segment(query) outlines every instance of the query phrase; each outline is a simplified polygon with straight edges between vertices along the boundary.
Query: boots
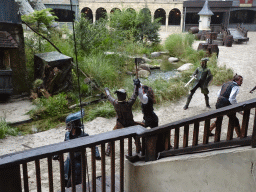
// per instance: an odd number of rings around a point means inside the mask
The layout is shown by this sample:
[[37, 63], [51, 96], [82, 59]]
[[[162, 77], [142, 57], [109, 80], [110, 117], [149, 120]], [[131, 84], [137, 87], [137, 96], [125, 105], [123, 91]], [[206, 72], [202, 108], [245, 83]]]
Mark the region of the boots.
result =
[[183, 108], [184, 110], [188, 109], [188, 107], [193, 95], [194, 94], [190, 93], [187, 99], [187, 101], [184, 107]]
[[206, 107], [209, 108], [211, 108], [209, 104], [209, 98], [207, 94], [204, 94], [205, 98]]
[[209, 136], [213, 136], [215, 135], [211, 132], [216, 126], [216, 121], [214, 122], [210, 125], [210, 130], [209, 128], [210, 131]]

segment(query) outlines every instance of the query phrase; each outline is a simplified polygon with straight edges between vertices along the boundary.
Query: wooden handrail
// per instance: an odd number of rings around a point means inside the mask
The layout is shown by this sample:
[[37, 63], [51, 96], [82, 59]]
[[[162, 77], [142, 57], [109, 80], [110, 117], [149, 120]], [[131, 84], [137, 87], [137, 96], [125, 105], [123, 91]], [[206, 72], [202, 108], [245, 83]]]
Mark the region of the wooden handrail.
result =
[[[128, 157], [132, 157], [132, 138], [142, 138], [142, 153], [145, 161], [152, 161], [169, 156], [182, 154], [202, 152], [212, 150], [218, 150], [231, 147], [248, 146], [256, 147], [256, 117], [254, 113], [253, 127], [249, 127], [251, 132], [247, 135], [251, 109], [256, 107], [256, 99], [252, 99], [247, 101], [232, 105], [208, 112], [163, 125], [153, 129], [147, 129], [138, 125], [124, 129], [120, 129], [96, 135], [84, 137], [46, 146], [35, 148], [20, 152], [0, 156], [0, 188], [8, 192], [14, 181], [16, 189], [21, 187], [20, 168], [21, 164], [23, 168], [23, 174], [24, 190], [29, 192], [28, 181], [28, 171], [27, 163], [34, 160], [36, 166], [37, 186], [38, 191], [41, 190], [40, 167], [40, 160], [44, 158], [48, 159], [49, 190], [53, 191], [53, 179], [52, 175], [53, 165], [51, 161], [52, 156], [56, 155], [60, 155], [59, 167], [60, 165], [60, 173], [61, 191], [65, 191], [64, 176], [64, 153], [70, 153], [72, 159], [73, 154], [77, 151], [81, 152], [84, 159], [82, 167], [83, 171], [83, 175], [85, 175], [86, 165], [85, 161], [88, 159], [84, 158], [86, 148], [91, 148], [91, 154], [92, 176], [91, 185], [94, 192], [96, 189], [96, 175], [95, 152], [95, 146], [100, 144], [102, 157], [101, 167], [102, 173], [102, 186], [105, 191], [106, 174], [105, 171], [105, 144], [109, 142], [112, 150], [111, 157], [111, 189], [114, 190], [115, 184], [115, 150], [120, 151], [120, 180], [120, 191], [123, 191], [124, 179], [124, 139], [128, 138], [128, 142], [126, 150], [128, 153]], [[235, 113], [244, 111], [241, 129], [241, 138], [237, 138], [233, 139], [233, 123], [229, 121], [227, 128], [227, 140], [220, 140], [222, 126], [223, 116], [231, 113]], [[215, 136], [213, 142], [209, 142], [209, 134], [210, 120], [217, 118]], [[199, 128], [200, 122], [204, 123], [203, 138], [199, 139]], [[189, 145], [189, 129], [193, 128], [193, 141]], [[180, 138], [180, 133], [183, 134], [183, 144], [181, 148], [179, 144]], [[115, 149], [115, 141], [120, 141], [120, 148]], [[87, 188], [84, 176], [82, 184], [83, 188]], [[173, 149], [169, 146], [172, 137], [174, 144]], [[159, 150], [158, 141], [160, 137], [162, 142], [160, 146], [161, 150]], [[6, 175], [13, 178], [13, 180], [5, 180]], [[71, 184], [73, 189], [75, 187], [74, 178]], [[184, 133], [179, 129], [184, 126]], [[174, 136], [171, 136], [171, 131], [174, 132]], [[142, 158], [136, 158], [141, 160]]]

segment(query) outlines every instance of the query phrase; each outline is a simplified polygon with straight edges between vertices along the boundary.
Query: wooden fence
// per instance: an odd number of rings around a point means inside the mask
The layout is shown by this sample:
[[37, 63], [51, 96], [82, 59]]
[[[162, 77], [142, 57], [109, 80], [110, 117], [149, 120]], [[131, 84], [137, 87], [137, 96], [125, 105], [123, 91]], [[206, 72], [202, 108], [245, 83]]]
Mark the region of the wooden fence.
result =
[[[42, 187], [41, 174], [48, 174], [48, 181], [43, 181], [48, 183], [49, 192], [56, 191], [56, 184], [54, 181], [55, 168], [52, 161], [53, 155], [59, 155], [60, 159], [58, 163], [58, 172], [60, 191], [65, 192], [64, 171], [64, 155], [69, 153], [71, 158], [71, 164], [74, 157], [74, 152], [80, 151], [82, 155], [82, 191], [98, 191], [96, 173], [97, 171], [95, 153], [95, 147], [100, 146], [102, 161], [101, 159], [100, 170], [101, 182], [100, 187], [101, 191], [106, 191], [106, 177], [110, 176], [110, 191], [124, 191], [124, 157], [131, 161], [136, 161], [140, 160], [149, 161], [153, 161], [170, 156], [191, 153], [204, 152], [210, 150], [218, 150], [232, 147], [249, 146], [256, 147], [256, 130], [255, 125], [256, 121], [255, 116], [256, 99], [233, 105], [181, 120], [152, 129], [148, 129], [138, 126], [112, 131], [96, 135], [71, 140], [60, 143], [32, 149], [20, 152], [0, 156], [0, 186], [1, 192], [11, 192], [30, 191], [29, 181], [31, 177], [28, 167], [28, 163], [33, 163], [35, 167], [36, 189], [38, 192], [42, 192]], [[233, 133], [234, 127], [232, 122], [225, 123], [226, 115], [232, 113], [237, 113], [243, 111], [241, 126], [241, 138], [237, 138], [233, 139]], [[111, 143], [110, 170], [106, 171], [105, 143]], [[217, 119], [217, 125], [214, 138], [209, 138], [209, 129], [211, 121]], [[133, 137], [142, 138], [142, 152], [138, 155], [138, 150], [132, 140]], [[43, 159], [47, 159], [47, 173], [41, 173], [40, 167], [40, 163]], [[72, 192], [76, 191], [74, 175], [74, 169], [71, 169], [72, 180], [71, 187]], [[165, 150], [159, 152], [156, 144], [159, 137], [161, 137], [161, 143]], [[115, 178], [118, 173], [120, 179], [118, 182], [119, 189], [116, 189], [117, 184]], [[91, 157], [91, 161], [87, 161], [87, 151], [90, 151]], [[118, 140], [120, 148], [115, 150]], [[119, 172], [115, 173], [118, 165]], [[191, 133], [191, 139], [189, 139], [189, 133]], [[88, 171], [88, 165], [90, 168], [90, 174]], [[116, 153], [121, 156], [115, 157]], [[225, 134], [226, 138], [221, 140]], [[254, 121], [250, 122], [251, 118]]]

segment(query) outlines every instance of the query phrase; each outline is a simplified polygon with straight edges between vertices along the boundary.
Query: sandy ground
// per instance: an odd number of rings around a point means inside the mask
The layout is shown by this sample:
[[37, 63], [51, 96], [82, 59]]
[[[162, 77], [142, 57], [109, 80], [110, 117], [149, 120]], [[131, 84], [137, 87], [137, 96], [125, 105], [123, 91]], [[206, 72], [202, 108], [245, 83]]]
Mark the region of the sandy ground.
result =
[[[220, 53], [219, 51], [218, 65], [222, 66], [225, 65], [244, 77], [244, 81], [237, 98], [238, 102], [244, 101], [250, 99], [255, 98], [255, 93], [250, 95], [249, 91], [256, 85], [256, 78], [253, 74], [256, 69], [256, 56], [255, 52], [256, 48], [256, 32], [249, 32], [248, 36], [250, 39], [248, 43], [239, 44], [235, 44], [231, 47], [219, 46]], [[186, 97], [184, 97], [175, 103], [167, 103], [163, 106], [155, 108], [155, 111], [159, 118], [159, 124], [162, 125], [188, 117], [209, 111], [215, 109], [215, 105], [217, 98], [217, 92], [220, 88], [220, 86], [210, 86], [209, 89], [210, 93], [209, 93], [211, 109], [206, 108], [204, 98], [199, 89], [195, 94], [187, 111], [182, 109], [186, 102]], [[51, 130], [30, 135], [13, 137], [10, 136], [4, 139], [0, 140], [0, 155], [11, 153], [41, 146], [60, 142], [64, 141], [65, 127], [59, 127]], [[107, 131], [111, 131], [115, 124], [115, 118], [109, 119], [101, 118], [99, 117], [92, 121], [85, 124], [85, 131], [90, 135], [99, 134]], [[48, 184], [47, 161], [44, 159], [40, 161], [41, 169], [42, 191], [48, 191]], [[28, 164], [29, 184], [31, 191], [36, 191], [35, 169], [34, 163], [32, 162]], [[54, 187], [56, 191], [60, 189], [59, 168], [58, 161], [54, 161], [53, 163], [54, 173], [53, 171], [54, 179]], [[116, 174], [119, 174], [119, 153], [118, 142], [116, 142]], [[134, 114], [134, 118], [137, 122], [142, 120], [142, 116], [141, 112], [136, 112]], [[110, 158], [106, 157], [106, 170], [110, 171]], [[101, 176], [100, 169], [100, 161], [97, 161], [97, 176]], [[89, 172], [90, 170], [90, 153], [87, 152], [87, 155], [89, 163]], [[203, 135], [203, 123], [200, 127], [200, 135]], [[196, 49], [200, 42], [195, 42], [194, 46]], [[0, 104], [0, 110], [3, 111], [3, 104]], [[190, 140], [189, 144], [191, 144], [191, 131], [190, 136]], [[241, 119], [242, 115], [236, 115]], [[225, 133], [221, 135], [225, 139]], [[4, 113], [8, 115], [8, 111]], [[227, 117], [223, 119], [227, 121]]]

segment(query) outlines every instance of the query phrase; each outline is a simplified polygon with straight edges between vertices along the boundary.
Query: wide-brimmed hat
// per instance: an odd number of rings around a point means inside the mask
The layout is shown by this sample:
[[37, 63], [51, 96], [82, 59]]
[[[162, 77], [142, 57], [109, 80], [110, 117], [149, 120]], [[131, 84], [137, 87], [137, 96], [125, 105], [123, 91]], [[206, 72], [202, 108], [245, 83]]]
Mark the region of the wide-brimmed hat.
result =
[[126, 91], [123, 89], [119, 89], [114, 92], [116, 94], [121, 93], [122, 94], [126, 94]]
[[209, 61], [209, 58], [205, 57], [207, 58], [202, 58], [201, 61]]

